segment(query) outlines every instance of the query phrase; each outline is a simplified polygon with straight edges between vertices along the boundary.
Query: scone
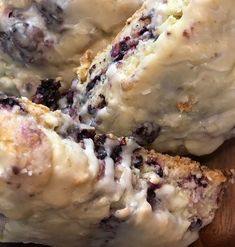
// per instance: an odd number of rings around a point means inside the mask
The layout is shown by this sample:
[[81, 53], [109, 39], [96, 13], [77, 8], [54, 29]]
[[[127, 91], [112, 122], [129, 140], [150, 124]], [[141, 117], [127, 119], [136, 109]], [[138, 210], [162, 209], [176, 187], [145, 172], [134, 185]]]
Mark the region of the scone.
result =
[[203, 227], [211, 222], [220, 201], [222, 189], [226, 180], [225, 176], [219, 170], [210, 170], [187, 158], [172, 157], [143, 149], [130, 138], [117, 138], [110, 134], [96, 135], [94, 129], [75, 123], [68, 115], [64, 115], [59, 111], [50, 112], [46, 107], [34, 104], [25, 99], [9, 98], [5, 97], [0, 99], [0, 202], [1, 224], [1, 242], [32, 242], [55, 246], [98, 247], [186, 247], [198, 238], [198, 231]]
[[143, 6], [132, 18], [128, 20], [125, 27], [109, 46], [93, 60], [88, 70], [80, 67], [77, 73], [84, 75], [80, 80], [79, 89], [82, 95], [80, 101], [81, 116], [84, 122], [91, 124], [104, 133], [108, 131], [120, 136], [134, 135], [140, 144], [153, 147], [160, 151], [167, 151], [188, 152], [198, 155], [211, 153], [228, 138], [234, 135], [235, 117], [235, 73], [234, 69], [235, 59], [235, 24], [234, 20], [235, 12], [235, 0], [147, 0]]
[[134, 12], [140, 5], [140, 0], [71, 0], [19, 0], [15, 1], [11, 0], [0, 0], [0, 90], [6, 93], [13, 94], [18, 94], [30, 97], [35, 92], [35, 86], [39, 83], [41, 78], [50, 78], [63, 77], [64, 86], [68, 86], [72, 77], [74, 77], [73, 69], [79, 65], [79, 59], [86, 49], [90, 48], [95, 52], [99, 49], [105, 46], [112, 36], [118, 32], [125, 22]]

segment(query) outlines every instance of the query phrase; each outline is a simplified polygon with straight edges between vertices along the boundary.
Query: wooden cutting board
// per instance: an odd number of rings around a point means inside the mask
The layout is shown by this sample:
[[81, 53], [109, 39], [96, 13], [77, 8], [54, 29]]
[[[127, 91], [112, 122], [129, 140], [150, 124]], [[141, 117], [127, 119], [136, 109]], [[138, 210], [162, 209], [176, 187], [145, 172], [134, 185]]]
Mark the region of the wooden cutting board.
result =
[[[191, 247], [235, 247], [235, 183], [229, 185], [225, 193], [223, 202], [220, 209], [218, 211], [215, 219], [213, 223], [207, 227], [201, 232], [199, 241]], [[207, 165], [211, 168], [219, 168], [223, 169], [226, 168], [230, 168], [235, 169], [235, 139], [228, 141], [214, 153], [210, 155], [196, 159], [202, 163]]]

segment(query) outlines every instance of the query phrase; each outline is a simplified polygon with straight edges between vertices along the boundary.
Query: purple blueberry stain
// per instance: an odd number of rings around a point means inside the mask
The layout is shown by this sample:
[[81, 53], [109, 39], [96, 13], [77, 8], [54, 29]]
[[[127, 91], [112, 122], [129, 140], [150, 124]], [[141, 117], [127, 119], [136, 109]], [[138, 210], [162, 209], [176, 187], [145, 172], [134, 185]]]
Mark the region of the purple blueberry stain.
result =
[[24, 109], [17, 99], [18, 98], [10, 97], [3, 97], [5, 98], [0, 98], [0, 107], [10, 110], [11, 109], [15, 106], [17, 106], [21, 109], [20, 110], [24, 112], [25, 111]]
[[72, 117], [78, 116], [77, 115], [77, 113], [75, 107], [73, 107], [74, 105], [74, 101], [77, 95], [76, 92], [77, 91], [73, 89], [69, 89], [67, 92], [61, 93], [61, 94], [60, 98], [58, 102], [59, 106], [59, 108], [62, 112], [71, 116]]
[[148, 145], [152, 144], [159, 135], [159, 134], [161, 130], [160, 126], [153, 122], [145, 122], [145, 123], [138, 125], [133, 131], [133, 136], [138, 144], [143, 145]]
[[161, 185], [163, 184], [159, 183], [156, 184], [149, 181], [148, 182], [148, 187], [152, 189], [153, 190], [159, 189], [163, 186]]
[[186, 188], [188, 187], [188, 183], [192, 183], [193, 182], [196, 186], [200, 187], [207, 188], [209, 180], [208, 182], [208, 180], [205, 176], [201, 175], [203, 176], [198, 177], [195, 175], [190, 175], [186, 177], [181, 179], [182, 180], [178, 182], [178, 185], [181, 187]]
[[153, 167], [155, 172], [158, 176], [162, 178], [164, 175], [164, 174], [163, 170], [161, 166], [157, 160], [156, 158], [152, 157], [150, 157], [146, 162], [146, 164]]
[[197, 185], [201, 187], [206, 188], [208, 185], [208, 179], [204, 176], [199, 177], [199, 178], [195, 175], [192, 176], [192, 177]]
[[73, 90], [69, 90], [66, 94], [67, 105], [71, 107], [72, 107], [72, 106], [74, 102], [74, 91]]
[[131, 41], [131, 37], [127, 36], [128, 37], [123, 38], [123, 40], [118, 43], [115, 44], [112, 48], [111, 52], [111, 56], [114, 62], [116, 62], [122, 60], [123, 58], [129, 50], [134, 49], [135, 49], [138, 44], [138, 41], [132, 40]]
[[105, 173], [105, 161], [103, 160], [99, 160], [99, 170], [97, 178], [99, 180], [103, 178]]
[[142, 17], [140, 20], [142, 21], [143, 25], [136, 33], [132, 34], [132, 36], [127, 36], [125, 37], [119, 42], [114, 45], [113, 46], [110, 53], [111, 57], [115, 63], [116, 62], [121, 61], [124, 57], [129, 51], [130, 50], [136, 49], [137, 45], [138, 45], [140, 40], [145, 39], [154, 39], [156, 38], [154, 34], [153, 35], [153, 30], [151, 30], [148, 26], [151, 22], [151, 16], [145, 16], [147, 17]]

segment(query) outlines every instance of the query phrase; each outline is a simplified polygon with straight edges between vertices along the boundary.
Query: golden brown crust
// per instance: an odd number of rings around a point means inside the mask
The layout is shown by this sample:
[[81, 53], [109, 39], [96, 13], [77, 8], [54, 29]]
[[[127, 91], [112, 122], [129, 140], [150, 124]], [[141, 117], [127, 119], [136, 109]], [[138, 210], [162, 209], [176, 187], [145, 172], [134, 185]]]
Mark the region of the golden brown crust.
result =
[[47, 107], [43, 105], [37, 104], [36, 104], [25, 98], [21, 98], [23, 99], [20, 99], [21, 105], [22, 103], [24, 107], [29, 114], [30, 115], [34, 117], [38, 123], [45, 127], [49, 129], [53, 129], [63, 124], [64, 119], [64, 115], [59, 111], [55, 111], [53, 112]]
[[177, 156], [171, 156], [164, 154], [156, 153], [153, 149], [150, 153], [155, 156], [161, 161], [166, 164], [169, 169], [176, 169], [181, 172], [179, 173], [183, 176], [187, 176], [189, 174], [198, 173], [196, 172], [200, 171], [204, 174], [203, 175], [207, 177], [209, 181], [214, 182], [212, 183], [218, 184], [225, 183], [227, 180], [225, 175], [222, 171], [218, 170], [217, 169], [213, 170], [210, 169], [205, 166], [201, 166], [199, 162], [194, 161], [189, 158]]
[[87, 80], [88, 71], [94, 57], [94, 55], [92, 51], [93, 50], [87, 50], [83, 56], [81, 57], [80, 61], [80, 65], [76, 70], [76, 72], [79, 78], [81, 83], [85, 82], [86, 78]]
[[177, 104], [177, 108], [182, 112], [190, 112], [192, 109], [193, 105], [191, 104], [189, 103], [191, 102], [178, 102]]
[[16, 113], [5, 111], [0, 113], [0, 143], [2, 143], [2, 148], [1, 152], [3, 152], [5, 162], [1, 165], [8, 175], [5, 182], [17, 188], [23, 187], [21, 188], [28, 193], [35, 193], [43, 189], [43, 185], [47, 183], [50, 177], [52, 160], [52, 150], [50, 142], [44, 133], [39, 127], [37, 123], [34, 119], [24, 115], [26, 113]]

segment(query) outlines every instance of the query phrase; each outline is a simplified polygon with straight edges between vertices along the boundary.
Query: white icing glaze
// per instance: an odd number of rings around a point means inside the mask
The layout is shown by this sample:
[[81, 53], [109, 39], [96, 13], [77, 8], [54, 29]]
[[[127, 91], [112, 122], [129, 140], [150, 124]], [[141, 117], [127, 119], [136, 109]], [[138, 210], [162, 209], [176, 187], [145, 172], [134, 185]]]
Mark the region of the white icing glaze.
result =
[[[140, 11], [136, 13], [123, 30], [106, 50], [95, 58], [93, 64], [97, 64], [97, 70], [92, 71], [91, 78], [96, 75], [102, 68], [107, 77], [104, 83], [97, 82], [97, 86], [93, 90], [90, 97], [82, 109], [86, 108], [88, 103], [95, 105], [96, 97], [100, 94], [104, 94], [107, 104], [104, 111], [98, 111], [97, 115], [90, 117], [100, 132], [112, 132], [119, 136], [131, 135], [136, 126], [148, 122], [154, 122], [161, 127], [161, 132], [151, 146], [160, 151], [178, 151], [183, 149], [191, 153], [198, 155], [210, 153], [234, 134], [235, 119], [234, 96], [234, 83], [235, 79], [234, 72], [235, 56], [231, 51], [235, 49], [235, 28], [234, 21], [235, 9], [233, 0], [223, 0], [159, 1], [149, 0]], [[124, 58], [117, 62], [113, 62], [110, 56], [110, 52], [114, 46], [136, 29], [140, 17], [153, 13], [154, 8], [155, 12], [150, 20], [160, 36], [155, 40], [140, 41], [134, 51], [128, 51]], [[79, 86], [80, 90], [85, 91], [86, 83]], [[105, 57], [107, 62], [102, 65], [102, 61]], [[88, 75], [87, 82], [91, 81]]]
[[[197, 229], [193, 231], [189, 230], [192, 217], [200, 217], [204, 225], [210, 223], [218, 206], [216, 201], [222, 180], [217, 183], [211, 181], [207, 188], [196, 188], [187, 185], [188, 177], [192, 174], [179, 165], [172, 166], [173, 158], [154, 153], [149, 154], [146, 150], [142, 149], [131, 139], [118, 139], [112, 135], [107, 135], [104, 144], [107, 155], [104, 160], [98, 160], [95, 147], [96, 142], [85, 138], [79, 143], [75, 142], [72, 137], [62, 138], [59, 134], [64, 134], [69, 125], [79, 125], [60, 112], [49, 112], [47, 108], [38, 105], [34, 105], [25, 99], [19, 101], [20, 106], [12, 109], [1, 106], [0, 115], [0, 213], [5, 215], [3, 227], [1, 226], [3, 242], [33, 242], [55, 246], [98, 247], [104, 246], [111, 247], [140, 247], [144, 246], [157, 247], [186, 247], [198, 237]], [[132, 163], [133, 151], [138, 152], [145, 158], [155, 158], [164, 171], [165, 176], [154, 181], [160, 185], [151, 193], [155, 193], [156, 204], [149, 202], [149, 183], [154, 172], [156, 173], [158, 164], [143, 165], [141, 169], [134, 168]], [[197, 179], [203, 178], [199, 166], [195, 166], [195, 175]], [[116, 153], [117, 159], [112, 156], [114, 148], [121, 145], [121, 151]], [[184, 181], [185, 188], [177, 186]], [[193, 199], [201, 199], [195, 205]], [[181, 160], [183, 164], [187, 160]]]

